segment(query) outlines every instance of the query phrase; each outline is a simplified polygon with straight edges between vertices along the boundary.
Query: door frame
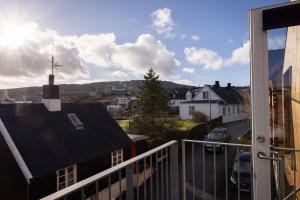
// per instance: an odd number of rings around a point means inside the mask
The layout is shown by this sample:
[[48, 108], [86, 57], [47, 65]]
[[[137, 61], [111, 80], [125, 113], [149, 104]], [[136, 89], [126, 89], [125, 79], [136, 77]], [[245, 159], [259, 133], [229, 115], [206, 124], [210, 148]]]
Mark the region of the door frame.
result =
[[250, 10], [249, 16], [250, 32], [250, 48], [251, 90], [251, 101], [252, 113], [251, 117], [252, 127], [252, 155], [253, 165], [252, 163], [253, 171], [253, 199], [262, 200], [271, 200], [271, 165], [270, 160], [262, 159], [257, 156], [261, 152], [268, 156], [270, 155], [270, 140], [271, 136], [270, 131], [270, 120], [269, 97], [269, 85], [268, 62], [268, 43], [267, 30], [282, 27], [287, 27], [293, 25], [300, 25], [300, 19], [299, 14], [295, 17], [293, 12], [289, 13], [289, 9], [291, 10], [300, 5], [300, 0], [291, 2]]

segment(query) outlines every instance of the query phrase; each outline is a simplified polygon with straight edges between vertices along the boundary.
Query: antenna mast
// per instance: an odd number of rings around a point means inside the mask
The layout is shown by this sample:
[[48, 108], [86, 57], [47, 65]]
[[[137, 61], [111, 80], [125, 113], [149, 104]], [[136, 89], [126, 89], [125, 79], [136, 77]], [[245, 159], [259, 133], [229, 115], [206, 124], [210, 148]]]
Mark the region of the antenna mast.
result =
[[49, 85], [54, 85], [54, 69], [56, 69], [57, 71], [58, 67], [62, 67], [62, 65], [59, 65], [56, 61], [55, 63], [54, 51], [54, 47], [55, 45], [53, 41], [52, 51], [51, 64], [51, 74], [49, 76]]

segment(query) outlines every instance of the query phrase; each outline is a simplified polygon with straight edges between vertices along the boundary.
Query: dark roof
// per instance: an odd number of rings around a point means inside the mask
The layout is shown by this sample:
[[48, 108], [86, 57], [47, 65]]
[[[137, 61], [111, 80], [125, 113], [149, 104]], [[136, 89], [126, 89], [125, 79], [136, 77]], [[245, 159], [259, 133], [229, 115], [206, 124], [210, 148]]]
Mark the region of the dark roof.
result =
[[[0, 116], [9, 134], [20, 153], [33, 177], [37, 177], [80, 162], [96, 158], [121, 148], [130, 147], [131, 141], [129, 138], [101, 104], [89, 103], [67, 103], [62, 105], [62, 110], [58, 112], [49, 112], [43, 104], [0, 104]], [[83, 124], [84, 128], [77, 131], [66, 114], [75, 113], [79, 119]]]
[[232, 87], [231, 88], [225, 87], [215, 87], [211, 86], [211, 88], [220, 98], [224, 100], [226, 104], [239, 104], [243, 103], [243, 99], [241, 95]]
[[[187, 88], [176, 88], [172, 90], [167, 94], [169, 95], [171, 99], [186, 99], [186, 93], [190, 90]], [[175, 94], [175, 98], [174, 96]]]
[[209, 100], [211, 101], [207, 100], [193, 100], [189, 101], [181, 102], [182, 103], [210, 103], [208, 102], [212, 103], [216, 103], [223, 104], [225, 103], [221, 100]]

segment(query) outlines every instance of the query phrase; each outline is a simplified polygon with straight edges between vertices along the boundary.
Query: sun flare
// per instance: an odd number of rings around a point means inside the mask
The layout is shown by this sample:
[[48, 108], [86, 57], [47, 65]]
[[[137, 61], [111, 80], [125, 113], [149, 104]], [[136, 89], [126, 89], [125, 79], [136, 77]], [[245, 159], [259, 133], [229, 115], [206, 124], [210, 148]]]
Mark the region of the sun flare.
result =
[[30, 36], [30, 29], [28, 25], [21, 24], [14, 20], [7, 20], [3, 22], [0, 22], [0, 45], [1, 47], [12, 48], [12, 49], [17, 48], [23, 46], [25, 42]]

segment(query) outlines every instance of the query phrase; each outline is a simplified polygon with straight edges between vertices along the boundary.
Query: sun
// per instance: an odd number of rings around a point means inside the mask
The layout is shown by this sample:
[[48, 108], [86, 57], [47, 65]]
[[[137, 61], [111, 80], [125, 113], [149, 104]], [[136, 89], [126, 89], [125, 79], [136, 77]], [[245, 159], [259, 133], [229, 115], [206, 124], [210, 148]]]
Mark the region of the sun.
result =
[[17, 22], [18, 21], [12, 20], [6, 20], [0, 22], [0, 45], [1, 47], [13, 49], [18, 48], [24, 45], [26, 40], [27, 40], [30, 35], [30, 30], [26, 24], [25, 25]]

